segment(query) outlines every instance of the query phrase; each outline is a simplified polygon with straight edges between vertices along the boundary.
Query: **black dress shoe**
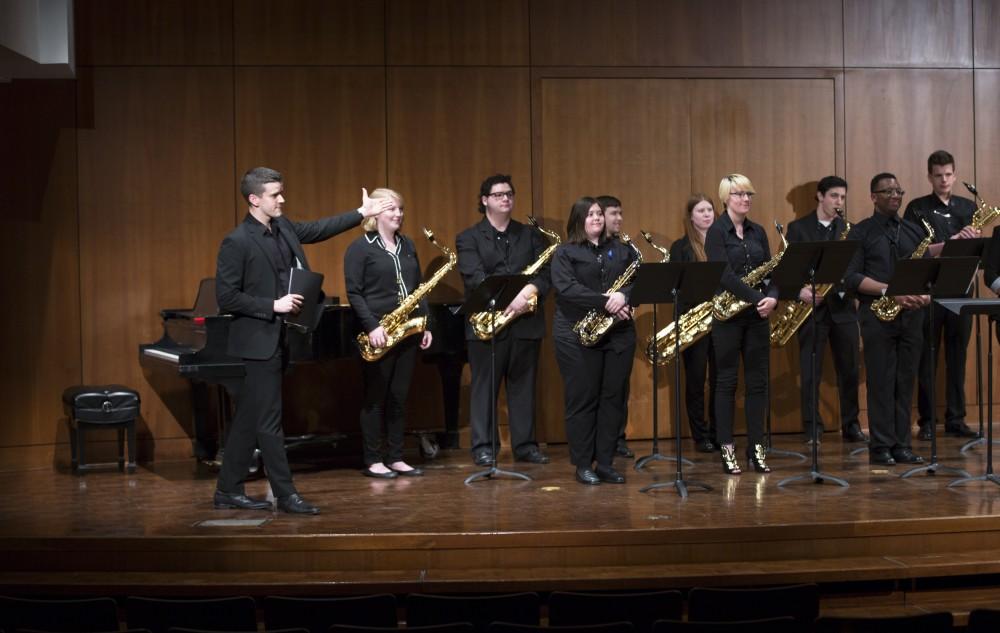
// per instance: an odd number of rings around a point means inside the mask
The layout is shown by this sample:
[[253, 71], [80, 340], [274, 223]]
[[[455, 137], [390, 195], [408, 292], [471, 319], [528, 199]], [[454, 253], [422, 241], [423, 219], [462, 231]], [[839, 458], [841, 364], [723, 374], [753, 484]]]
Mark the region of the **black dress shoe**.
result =
[[892, 452], [892, 456], [896, 463], [905, 464], [919, 464], [925, 462], [922, 457], [915, 454], [909, 449], [899, 449]]
[[585, 467], [578, 467], [575, 474], [577, 481], [584, 484], [591, 485], [596, 485], [601, 483], [601, 480], [598, 476], [592, 469]]
[[390, 470], [382, 473], [373, 471], [367, 468], [362, 471], [362, 475], [369, 477], [383, 479], [393, 479], [399, 476], [398, 471]]
[[700, 453], [711, 453], [717, 450], [716, 445], [710, 440], [704, 440], [695, 442], [695, 450]]
[[964, 421], [962, 421], [945, 425], [945, 433], [950, 436], [964, 438], [974, 438], [979, 437], [979, 433], [968, 426]]
[[254, 499], [243, 494], [230, 494], [215, 490], [213, 502], [216, 509], [239, 509], [262, 510], [272, 510], [272, 504], [265, 500], [260, 500]]
[[494, 460], [492, 452], [489, 450], [486, 449], [475, 452], [473, 457], [474, 459], [474, 463], [478, 466], [487, 466], [492, 464]]
[[605, 483], [620, 484], [624, 484], [626, 480], [624, 476], [611, 467], [603, 467], [598, 465], [594, 471], [600, 481]]
[[409, 470], [394, 469], [389, 467], [391, 472], [399, 476], [404, 477], [418, 477], [424, 475], [424, 471], [419, 468], [413, 467]]
[[844, 441], [851, 442], [856, 442], [860, 443], [867, 442], [869, 438], [861, 429], [858, 425], [850, 425], [842, 431], [842, 437]]
[[320, 513], [319, 508], [307, 502], [296, 493], [285, 497], [279, 497], [277, 500], [277, 506], [279, 510], [287, 513], [298, 514], [306, 514], [315, 515]]
[[537, 464], [548, 464], [550, 461], [549, 457], [542, 453], [537, 449], [533, 449], [516, 457], [516, 461], [521, 462], [525, 462]]
[[619, 440], [616, 447], [616, 454], [619, 456], [629, 458], [633, 458], [635, 455], [632, 449], [631, 450], [624, 440]]
[[917, 439], [924, 441], [930, 441], [932, 438], [932, 428], [930, 424], [920, 426], [917, 435]]
[[870, 464], [875, 465], [893, 466], [897, 463], [888, 449], [877, 449], [870, 452]]

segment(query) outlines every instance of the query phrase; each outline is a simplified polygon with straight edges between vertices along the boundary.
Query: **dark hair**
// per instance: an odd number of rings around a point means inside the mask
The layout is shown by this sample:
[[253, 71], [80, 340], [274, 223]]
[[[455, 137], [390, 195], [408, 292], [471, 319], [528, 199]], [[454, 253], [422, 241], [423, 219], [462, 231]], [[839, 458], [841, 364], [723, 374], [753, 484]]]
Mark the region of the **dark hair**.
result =
[[265, 185], [272, 182], [281, 183], [283, 180], [282, 174], [275, 170], [265, 167], [255, 167], [245, 173], [241, 181], [240, 190], [243, 197], [249, 204], [249, 195], [255, 195], [259, 196], [263, 193]]
[[929, 175], [932, 171], [933, 166], [941, 166], [952, 165], [954, 168], [955, 162], [954, 156], [944, 150], [938, 150], [929, 155], [927, 162], [927, 170]]
[[824, 196], [831, 188], [840, 187], [847, 189], [848, 186], [847, 181], [840, 177], [831, 175], [823, 178], [817, 183], [817, 192]]
[[587, 196], [579, 198], [572, 206], [567, 224], [567, 238], [568, 242], [581, 244], [587, 241], [587, 237], [585, 227], [585, 222], [591, 207], [597, 202], [594, 198]]
[[621, 201], [616, 197], [608, 195], [601, 195], [596, 198], [597, 203], [603, 211], [610, 207], [621, 207], [622, 205]]
[[886, 172], [882, 172], [873, 177], [870, 183], [870, 193], [874, 193], [877, 191], [878, 183], [883, 180], [888, 179], [896, 179], [896, 176], [894, 174]]
[[480, 192], [478, 200], [478, 208], [479, 212], [485, 214], [486, 208], [482, 201], [482, 197], [489, 196], [493, 187], [498, 184], [505, 183], [511, 186], [511, 192], [515, 192], [510, 175], [496, 174], [485, 179], [480, 186]]

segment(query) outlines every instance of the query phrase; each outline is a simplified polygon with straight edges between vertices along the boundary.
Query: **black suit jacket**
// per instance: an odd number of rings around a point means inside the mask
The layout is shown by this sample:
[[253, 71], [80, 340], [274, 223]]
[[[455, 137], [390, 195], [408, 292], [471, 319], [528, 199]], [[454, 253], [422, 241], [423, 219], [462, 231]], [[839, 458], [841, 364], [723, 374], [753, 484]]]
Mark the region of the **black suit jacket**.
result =
[[[799, 242], [833, 240], [839, 239], [845, 228], [845, 222], [838, 217], [833, 220], [830, 233], [821, 230], [815, 209], [809, 214], [789, 223], [786, 235], [786, 239], [790, 242]], [[822, 318], [828, 313], [833, 322], [842, 323], [857, 321], [857, 310], [855, 306], [854, 293], [849, 291], [840, 284], [836, 284], [826, 295], [823, 302], [817, 309], [817, 318]], [[844, 298], [840, 297], [840, 292], [844, 292]]]
[[[509, 256], [505, 259], [494, 229], [485, 216], [481, 221], [459, 234], [456, 239], [458, 267], [463, 279], [467, 300], [479, 284], [494, 274], [519, 274], [537, 259], [549, 245], [549, 241], [540, 231], [514, 220], [510, 221], [507, 230], [509, 245]], [[549, 266], [547, 262], [530, 281], [539, 289], [538, 308], [533, 314], [518, 317], [505, 330], [516, 338], [527, 339], [541, 339], [545, 333], [543, 300], [550, 287]], [[477, 340], [471, 326], [466, 318], [466, 340]], [[498, 337], [503, 337], [507, 332], [501, 332]]]
[[[265, 226], [248, 214], [244, 221], [225, 237], [221, 244], [217, 260], [216, 293], [220, 312], [233, 314], [233, 319], [229, 329], [228, 352], [232, 356], [265, 361], [274, 355], [280, 338], [282, 319], [273, 312], [273, 301], [287, 293], [287, 289], [279, 287], [278, 266], [264, 242]], [[284, 238], [301, 268], [310, 269], [301, 244], [319, 242], [359, 225], [363, 217], [355, 210], [310, 222], [293, 222], [282, 216], [273, 220], [279, 224], [279, 235]]]

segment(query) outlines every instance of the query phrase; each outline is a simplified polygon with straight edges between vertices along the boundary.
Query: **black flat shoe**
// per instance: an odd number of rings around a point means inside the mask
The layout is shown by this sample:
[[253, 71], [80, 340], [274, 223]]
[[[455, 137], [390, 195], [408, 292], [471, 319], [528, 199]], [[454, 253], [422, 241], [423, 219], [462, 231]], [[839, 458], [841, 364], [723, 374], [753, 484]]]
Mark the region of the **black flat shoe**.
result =
[[695, 442], [695, 450], [700, 453], [711, 453], [717, 450], [716, 445], [712, 441], [708, 440], [703, 440], [699, 442]]
[[544, 454], [537, 449], [534, 449], [515, 457], [517, 462], [524, 462], [538, 464], [548, 464], [550, 461], [549, 457]]
[[842, 437], [844, 441], [862, 443], [867, 442], [869, 438], [858, 426], [852, 425], [842, 431]]
[[919, 464], [924, 462], [924, 459], [920, 456], [915, 454], [909, 449], [900, 449], [892, 452], [892, 458], [899, 464]]
[[597, 485], [601, 483], [601, 479], [598, 476], [592, 469], [584, 467], [578, 467], [575, 472], [575, 476], [578, 482], [589, 485]]
[[394, 468], [389, 467], [390, 471], [402, 477], [418, 477], [424, 475], [424, 471], [419, 468], [413, 467], [409, 470], [394, 469]]
[[979, 433], [971, 428], [964, 422], [960, 422], [958, 423], [945, 425], [945, 434], [952, 437], [969, 438], [975, 438], [979, 437]]
[[616, 450], [616, 454], [621, 457], [632, 458], [635, 456], [634, 451], [629, 447], [625, 441], [620, 441], [617, 445]]
[[922, 441], [930, 441], [932, 438], [932, 428], [929, 424], [919, 427], [919, 430], [917, 434], [917, 438]]
[[619, 484], [624, 484], [626, 481], [624, 476], [613, 468], [611, 467], [606, 468], [599, 465], [594, 471], [600, 481], [604, 483]]
[[303, 514], [316, 515], [320, 513], [319, 508], [307, 502], [296, 493], [285, 497], [279, 497], [277, 500], [277, 506], [280, 511], [293, 514]]
[[254, 499], [243, 494], [234, 494], [224, 493], [219, 490], [215, 491], [213, 501], [215, 509], [239, 509], [262, 510], [272, 510], [272, 504], [265, 500], [260, 500]]
[[894, 466], [897, 463], [888, 449], [877, 449], [870, 452], [869, 460], [872, 465]]
[[369, 477], [383, 479], [393, 479], [399, 476], [399, 472], [390, 469], [388, 472], [382, 473], [375, 472], [367, 468], [362, 471], [362, 475]]

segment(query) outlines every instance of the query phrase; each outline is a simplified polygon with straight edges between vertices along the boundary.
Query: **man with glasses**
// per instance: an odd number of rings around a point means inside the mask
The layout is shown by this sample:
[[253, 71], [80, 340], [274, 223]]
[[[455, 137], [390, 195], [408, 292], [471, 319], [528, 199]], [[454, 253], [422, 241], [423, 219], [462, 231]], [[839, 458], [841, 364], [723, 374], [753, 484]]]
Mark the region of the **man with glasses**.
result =
[[[548, 463], [550, 459], [539, 450], [535, 437], [535, 396], [537, 365], [541, 340], [545, 333], [543, 298], [550, 286], [549, 267], [544, 265], [503, 312], [516, 318], [495, 336], [496, 371], [494, 384], [490, 385], [491, 367], [490, 341], [478, 340], [470, 323], [465, 323], [471, 378], [470, 426], [472, 456], [477, 465], [490, 465], [496, 457], [492, 452], [493, 440], [490, 435], [491, 393], [498, 394], [501, 381], [506, 383], [509, 426], [512, 451], [516, 460], [541, 464]], [[548, 246], [548, 241], [540, 232], [511, 218], [515, 200], [515, 191], [509, 175], [498, 174], [483, 180], [479, 196], [479, 212], [484, 215], [481, 221], [459, 234], [456, 240], [459, 270], [462, 276], [467, 298], [488, 277], [498, 274], [519, 274], [537, 259]], [[539, 303], [533, 313], [528, 312], [530, 298], [535, 295]]]
[[860, 305], [859, 316], [866, 368], [867, 401], [870, 437], [870, 463], [874, 465], [918, 464], [924, 459], [912, 452], [910, 423], [913, 389], [923, 336], [923, 308], [929, 300], [926, 296], [896, 296], [892, 298], [904, 308], [892, 322], [882, 322], [870, 308], [875, 300], [884, 295], [898, 260], [910, 257], [927, 234], [920, 226], [898, 216], [904, 193], [893, 173], [879, 173], [870, 182], [871, 198], [875, 207], [873, 215], [859, 223], [852, 230], [848, 237], [860, 243], [845, 276], [845, 287], [857, 292]]
[[[945, 240], [979, 237], [979, 232], [970, 226], [977, 206], [972, 200], [953, 194], [953, 186], [957, 182], [954, 157], [943, 149], [931, 154], [927, 161], [927, 177], [933, 189], [932, 193], [913, 200], [907, 205], [904, 218], [916, 223], [925, 220], [932, 226], [935, 235], [929, 250], [932, 256], [939, 256]], [[944, 332], [946, 398], [945, 433], [956, 437], [975, 437], [978, 433], [968, 427], [965, 421], [965, 378], [966, 356], [972, 328], [972, 315], [957, 315], [937, 305], [933, 305], [933, 336], [937, 350]], [[919, 364], [918, 383], [919, 440], [931, 440], [931, 424], [935, 423], [936, 413], [931, 410], [931, 392], [934, 378], [930, 373], [930, 346], [928, 341], [923, 348]]]

